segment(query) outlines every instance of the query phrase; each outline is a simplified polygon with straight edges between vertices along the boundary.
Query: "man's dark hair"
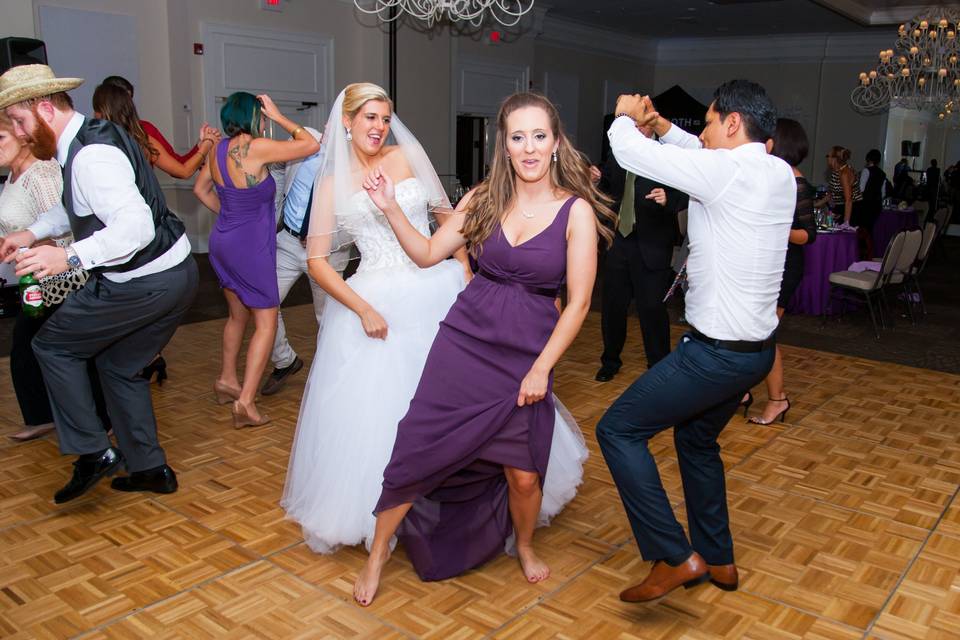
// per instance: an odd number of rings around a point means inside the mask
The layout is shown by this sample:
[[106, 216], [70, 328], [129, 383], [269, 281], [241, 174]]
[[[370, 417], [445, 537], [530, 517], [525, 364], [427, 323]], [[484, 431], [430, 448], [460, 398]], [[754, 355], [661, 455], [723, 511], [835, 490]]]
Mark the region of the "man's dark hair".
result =
[[772, 137], [773, 141], [772, 154], [784, 160], [792, 167], [796, 167], [807, 157], [809, 150], [809, 141], [804, 129], [800, 123], [795, 120], [786, 118], [776, 119], [775, 131]]
[[776, 124], [777, 114], [772, 102], [761, 85], [744, 79], [735, 79], [727, 82], [719, 86], [714, 93], [713, 108], [719, 115], [722, 121], [731, 113], [735, 112], [739, 113], [745, 125], [746, 135], [751, 141], [764, 143], [773, 136]]
[[131, 98], [134, 96], [134, 87], [127, 79], [121, 76], [112, 75], [103, 79], [101, 84], [104, 85], [115, 86], [127, 92]]
[[882, 156], [881, 152], [877, 149], [872, 149], [866, 154], [865, 161], [878, 165], [882, 160]]
[[937, 167], [938, 165], [938, 163], [936, 159], [932, 159], [930, 162], [930, 166], [933, 167]]

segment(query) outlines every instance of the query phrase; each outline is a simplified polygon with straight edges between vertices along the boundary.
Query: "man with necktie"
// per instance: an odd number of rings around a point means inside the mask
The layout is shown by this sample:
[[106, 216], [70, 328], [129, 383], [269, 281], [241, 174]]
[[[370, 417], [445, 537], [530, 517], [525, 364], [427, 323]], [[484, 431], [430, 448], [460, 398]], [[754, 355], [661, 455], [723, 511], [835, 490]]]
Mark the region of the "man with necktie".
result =
[[[627, 334], [627, 318], [630, 302], [634, 301], [639, 317], [648, 369], [670, 352], [669, 318], [663, 298], [672, 280], [671, 263], [673, 248], [678, 235], [677, 212], [686, 207], [687, 195], [646, 178], [622, 170], [611, 153], [603, 167], [599, 188], [614, 199], [613, 209], [619, 208], [619, 223], [612, 246], [607, 251], [602, 262], [601, 324], [604, 347], [596, 380], [603, 382], [611, 380], [622, 366], [621, 354]], [[644, 135], [651, 136], [653, 131], [644, 130]]]

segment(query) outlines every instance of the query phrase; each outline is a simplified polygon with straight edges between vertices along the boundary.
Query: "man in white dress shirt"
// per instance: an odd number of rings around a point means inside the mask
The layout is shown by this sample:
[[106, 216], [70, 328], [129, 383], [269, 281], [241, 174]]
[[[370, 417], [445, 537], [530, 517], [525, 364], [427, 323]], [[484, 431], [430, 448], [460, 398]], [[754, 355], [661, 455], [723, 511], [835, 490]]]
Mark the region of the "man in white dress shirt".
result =
[[[199, 277], [182, 222], [168, 209], [156, 178], [139, 145], [120, 127], [109, 121], [88, 119], [74, 111], [67, 91], [83, 83], [79, 78], [57, 78], [47, 65], [26, 65], [10, 69], [0, 77], [0, 104], [14, 124], [16, 132], [45, 158], [54, 153], [64, 169], [63, 204], [45, 213], [27, 230], [8, 235], [0, 244], [0, 259], [17, 261], [17, 274], [33, 273], [38, 278], [81, 266], [91, 274], [85, 287], [71, 294], [35, 337], [32, 343], [47, 386], [62, 454], [78, 454], [71, 480], [53, 497], [58, 504], [77, 498], [124, 465], [130, 475], [112, 480], [114, 490], [171, 493], [177, 490], [177, 480], [159, 443], [148, 381], [137, 375], [170, 340], [194, 297]], [[94, 357], [119, 447], [113, 447], [96, 413], [85, 361]], [[17, 249], [71, 231], [75, 241], [67, 249], [42, 244], [19, 254]]]
[[[642, 556], [655, 564], [643, 582], [620, 593], [623, 601], [640, 602], [657, 599], [681, 585], [689, 587], [708, 579], [723, 590], [735, 590], [738, 585], [726, 500], [724, 470], [717, 438], [737, 408], [743, 393], [766, 377], [774, 360], [776, 306], [796, 199], [796, 183], [791, 169], [783, 160], [767, 154], [764, 144], [773, 134], [777, 113], [762, 87], [743, 79], [720, 85], [707, 112], [705, 129], [698, 139], [657, 116], [648, 97], [621, 96], [608, 134], [613, 154], [623, 168], [689, 194], [688, 223], [689, 247], [686, 316], [691, 327], [673, 352], [635, 381], [608, 410], [597, 426], [598, 441], [620, 493]], [[672, 425], [690, 530], [689, 540], [675, 517], [648, 447], [648, 440]], [[649, 140], [638, 131], [638, 126], [653, 126], [662, 143]]]

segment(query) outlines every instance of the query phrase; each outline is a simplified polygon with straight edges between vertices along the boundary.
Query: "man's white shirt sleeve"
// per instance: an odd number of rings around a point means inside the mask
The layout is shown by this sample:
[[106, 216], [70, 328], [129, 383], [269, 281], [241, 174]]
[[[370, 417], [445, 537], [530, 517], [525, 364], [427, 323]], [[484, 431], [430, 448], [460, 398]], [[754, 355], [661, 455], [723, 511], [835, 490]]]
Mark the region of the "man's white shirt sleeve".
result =
[[647, 138], [637, 129], [633, 120], [625, 115], [614, 120], [608, 132], [611, 149], [619, 165], [626, 170], [679, 190], [704, 203], [709, 203], [721, 196], [734, 179], [736, 172], [735, 165], [726, 159], [722, 150], [702, 150], [698, 138], [674, 126], [661, 138], [662, 144]]
[[77, 155], [72, 165], [74, 209], [77, 216], [95, 215], [106, 226], [87, 238], [74, 242], [73, 247], [85, 268], [123, 264], [152, 241], [156, 234], [151, 211], [137, 188], [133, 168], [125, 155], [116, 147], [98, 144], [84, 147]]

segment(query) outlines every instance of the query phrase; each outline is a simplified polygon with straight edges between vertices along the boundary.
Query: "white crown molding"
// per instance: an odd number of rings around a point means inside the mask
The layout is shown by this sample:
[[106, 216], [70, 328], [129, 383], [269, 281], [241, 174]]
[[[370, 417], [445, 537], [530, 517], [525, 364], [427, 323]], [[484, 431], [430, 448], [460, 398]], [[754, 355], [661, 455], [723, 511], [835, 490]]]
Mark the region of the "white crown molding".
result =
[[657, 40], [641, 38], [598, 28], [585, 26], [581, 24], [559, 19], [547, 14], [542, 23], [542, 30], [537, 37], [536, 43], [588, 53], [632, 60], [653, 65], [657, 60]]
[[661, 66], [679, 66], [757, 62], [802, 63], [816, 61], [845, 62], [870, 62], [878, 51], [891, 45], [893, 34], [788, 34], [775, 37], [762, 36], [691, 38], [663, 39], [658, 42], [656, 65]]
[[864, 25], [869, 26], [896, 24], [907, 21], [919, 14], [926, 13], [930, 6], [926, 4], [915, 4], [911, 5], [878, 9], [866, 5], [863, 0], [814, 0], [819, 4], [857, 21]]

